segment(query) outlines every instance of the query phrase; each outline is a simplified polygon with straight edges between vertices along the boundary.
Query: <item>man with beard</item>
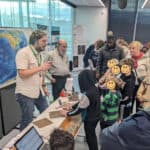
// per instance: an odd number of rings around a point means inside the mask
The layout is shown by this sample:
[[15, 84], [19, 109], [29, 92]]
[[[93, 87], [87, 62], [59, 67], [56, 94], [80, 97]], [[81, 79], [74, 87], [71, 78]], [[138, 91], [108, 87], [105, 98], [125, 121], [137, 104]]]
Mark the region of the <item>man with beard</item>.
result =
[[47, 59], [49, 60], [47, 61], [52, 61], [52, 67], [50, 71], [52, 75], [53, 78], [52, 83], [52, 89], [54, 100], [56, 100], [59, 96], [60, 93], [65, 87], [66, 80], [69, 75], [69, 63], [68, 58], [66, 54], [67, 44], [65, 40], [59, 40], [58, 43], [57, 48], [54, 50], [52, 52], [51, 50]]
[[103, 74], [104, 76], [104, 74], [108, 68], [107, 69], [107, 64], [108, 60], [115, 59], [119, 60], [118, 61], [122, 59], [124, 57], [123, 50], [116, 47], [116, 41], [114, 35], [108, 35], [107, 37], [107, 41], [105, 46], [101, 48], [99, 54], [97, 62], [97, 76], [101, 77]]
[[45, 94], [48, 94], [44, 83], [44, 77], [43, 72], [46, 71], [51, 68], [51, 64], [48, 62], [43, 63], [42, 58], [40, 52], [44, 50], [47, 44], [47, 36], [45, 32], [39, 30], [35, 30], [31, 35], [29, 41], [30, 45], [18, 51], [16, 58], [17, 73], [16, 82], [16, 92], [15, 90], [16, 95], [16, 99], [20, 105], [21, 109], [22, 117], [20, 125], [20, 130], [22, 130], [31, 122], [33, 117], [34, 105], [35, 105], [40, 112], [40, 113], [44, 111], [48, 106], [46, 99], [44, 97]]

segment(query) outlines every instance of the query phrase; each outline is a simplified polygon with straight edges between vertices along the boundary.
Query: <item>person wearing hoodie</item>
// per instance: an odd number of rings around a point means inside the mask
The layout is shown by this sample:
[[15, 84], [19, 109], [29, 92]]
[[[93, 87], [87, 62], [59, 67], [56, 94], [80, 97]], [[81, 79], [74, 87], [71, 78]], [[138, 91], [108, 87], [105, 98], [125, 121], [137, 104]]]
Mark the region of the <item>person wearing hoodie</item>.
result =
[[100, 120], [100, 96], [98, 88], [95, 85], [95, 79], [93, 71], [89, 70], [84, 70], [80, 72], [78, 78], [81, 94], [80, 99], [78, 103], [74, 105], [70, 111], [62, 110], [61, 113], [62, 115], [69, 116], [73, 116], [78, 114], [81, 113], [82, 119], [84, 122], [84, 127], [86, 138], [87, 143], [89, 148], [89, 150], [98, 150], [97, 138], [96, 136], [95, 129], [99, 120]]
[[150, 106], [146, 105], [146, 107], [144, 107], [144, 109], [128, 117], [121, 122], [116, 122], [114, 125], [107, 128], [102, 131], [100, 135], [100, 140], [101, 150], [108, 150], [112, 149], [121, 150], [149, 150], [150, 148]]

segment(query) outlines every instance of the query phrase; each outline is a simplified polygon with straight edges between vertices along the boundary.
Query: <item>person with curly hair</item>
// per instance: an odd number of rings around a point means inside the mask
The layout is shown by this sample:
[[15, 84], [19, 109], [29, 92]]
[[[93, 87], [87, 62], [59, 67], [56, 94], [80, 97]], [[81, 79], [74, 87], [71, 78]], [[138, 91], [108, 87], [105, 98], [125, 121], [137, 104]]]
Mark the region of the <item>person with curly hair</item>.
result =
[[56, 129], [51, 133], [49, 142], [50, 146], [50, 149], [53, 150], [74, 150], [74, 147], [75, 143], [73, 135], [66, 131], [60, 129]]

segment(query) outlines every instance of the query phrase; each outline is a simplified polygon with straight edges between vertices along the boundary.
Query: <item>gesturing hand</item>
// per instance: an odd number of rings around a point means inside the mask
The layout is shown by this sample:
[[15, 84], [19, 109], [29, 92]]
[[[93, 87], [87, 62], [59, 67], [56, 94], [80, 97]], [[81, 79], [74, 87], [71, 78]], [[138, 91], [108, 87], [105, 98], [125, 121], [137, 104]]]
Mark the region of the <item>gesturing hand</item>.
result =
[[52, 64], [48, 62], [43, 63], [40, 67], [42, 72], [43, 71], [46, 71], [52, 67]]

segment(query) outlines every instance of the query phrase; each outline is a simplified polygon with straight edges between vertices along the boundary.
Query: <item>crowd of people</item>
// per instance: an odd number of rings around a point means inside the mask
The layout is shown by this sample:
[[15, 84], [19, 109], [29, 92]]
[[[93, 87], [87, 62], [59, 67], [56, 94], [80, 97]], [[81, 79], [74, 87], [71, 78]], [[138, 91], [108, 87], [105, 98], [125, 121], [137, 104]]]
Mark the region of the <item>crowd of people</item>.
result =
[[[100, 124], [102, 130], [100, 136], [100, 141], [101, 149], [104, 150], [116, 149], [119, 150], [147, 150], [150, 148], [150, 144], [147, 142], [150, 138], [150, 131], [149, 133], [150, 125], [149, 115], [150, 105], [150, 70], [150, 50], [149, 43], [143, 44], [139, 41], [133, 41], [128, 44], [124, 39], [120, 38], [116, 39], [112, 32], [108, 36], [104, 46], [102, 46], [99, 50], [97, 57], [96, 67], [94, 69], [96, 72], [96, 77], [98, 84], [99, 91], [101, 96], [100, 98], [101, 106]], [[86, 53], [84, 59], [85, 67], [90, 67], [90, 62], [88, 65], [85, 60], [85, 59], [93, 61], [93, 65], [96, 61], [91, 59], [93, 54], [94, 49], [88, 54], [89, 56], [88, 58]], [[134, 104], [137, 110], [133, 111], [133, 108]]]
[[[61, 110], [61, 115], [66, 116], [72, 116], [81, 113], [82, 119], [84, 123], [84, 129], [89, 150], [98, 150], [98, 144], [95, 130], [99, 121], [100, 123], [101, 132], [100, 135], [100, 144], [102, 150], [118, 149], [129, 150], [148, 150], [150, 147], [149, 141], [150, 137], [150, 76], [150, 43], [143, 44], [138, 41], [132, 41], [129, 45], [124, 39], [120, 38], [116, 39], [112, 32], [108, 32], [107, 39], [106, 41], [98, 40], [88, 48], [83, 59], [84, 63], [84, 69], [79, 73], [78, 78], [80, 90], [80, 97], [79, 102], [66, 110]], [[45, 48], [47, 44], [47, 36], [45, 32], [38, 30], [32, 33], [29, 41], [30, 45], [17, 52], [16, 59], [17, 72], [16, 85], [16, 99], [21, 107], [22, 117], [20, 130], [22, 130], [32, 121], [34, 108], [35, 105], [40, 112], [43, 112], [48, 106], [45, 96], [49, 94], [45, 82], [45, 77], [52, 81], [52, 92], [54, 99], [58, 98], [61, 92], [65, 87], [66, 79], [70, 76], [69, 69], [69, 62], [66, 54], [67, 42], [64, 40], [59, 40], [56, 49], [48, 52], [46, 57], [42, 57], [41, 53]], [[56, 145], [55, 139], [52, 135], [54, 134], [59, 135], [56, 129], [51, 136], [54, 138], [50, 140], [51, 145]], [[133, 114], [133, 107], [136, 101], [136, 112], [138, 113]], [[74, 149], [74, 143], [71, 139], [73, 146], [69, 150]], [[70, 135], [66, 135], [69, 139]], [[51, 148], [55, 150], [57, 148]]]

